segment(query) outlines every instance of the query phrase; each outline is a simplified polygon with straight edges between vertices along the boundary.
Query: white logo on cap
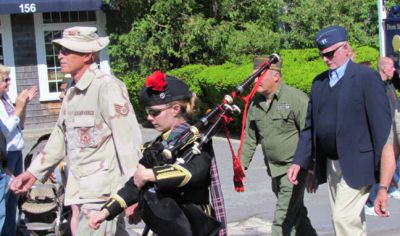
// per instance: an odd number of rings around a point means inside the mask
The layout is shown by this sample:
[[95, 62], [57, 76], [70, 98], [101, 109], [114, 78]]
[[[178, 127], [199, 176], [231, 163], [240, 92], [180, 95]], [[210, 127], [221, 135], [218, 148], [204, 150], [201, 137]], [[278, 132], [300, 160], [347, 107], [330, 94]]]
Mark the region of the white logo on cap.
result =
[[321, 43], [322, 44], [327, 44], [327, 39], [326, 38], [322, 40]]
[[165, 94], [163, 91], [162, 93], [160, 93], [159, 97], [161, 98], [159, 99], [164, 99], [166, 95]]

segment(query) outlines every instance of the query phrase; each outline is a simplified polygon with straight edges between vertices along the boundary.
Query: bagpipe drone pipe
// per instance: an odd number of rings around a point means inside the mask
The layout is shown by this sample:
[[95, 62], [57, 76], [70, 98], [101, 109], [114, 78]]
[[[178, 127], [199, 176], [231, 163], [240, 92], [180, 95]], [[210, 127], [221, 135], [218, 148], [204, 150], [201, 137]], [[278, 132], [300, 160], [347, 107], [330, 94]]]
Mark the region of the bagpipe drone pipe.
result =
[[[274, 53], [264, 63], [260, 65], [259, 69], [250, 76], [233, 90], [230, 95], [225, 95], [222, 103], [217, 105], [201, 118], [193, 125], [189, 127], [179, 135], [173, 145], [157, 148], [156, 152], [161, 153], [161, 155], [153, 155], [154, 157], [159, 156], [157, 160], [153, 159], [153, 161], [168, 163], [173, 163], [181, 160], [176, 160], [179, 152], [189, 145], [192, 145], [192, 152], [185, 152], [184, 156], [178, 157], [184, 159], [180, 161], [188, 162], [196, 155], [200, 153], [203, 146], [205, 144], [216, 134], [219, 129], [232, 121], [234, 116], [238, 116], [241, 112], [240, 108], [234, 104], [235, 99], [238, 97], [244, 101], [246, 105], [244, 111], [244, 115], [247, 111], [249, 101], [253, 96], [256, 91], [260, 81], [257, 82], [248, 96], [244, 97], [240, 96], [250, 85], [254, 83], [256, 79], [270, 68], [271, 64], [275, 64], [280, 60], [278, 55]], [[235, 190], [239, 192], [244, 192], [244, 187], [242, 181], [245, 176], [244, 172], [241, 166], [240, 159], [241, 145], [237, 157], [232, 150], [233, 160], [234, 178]], [[245, 125], [245, 120], [242, 120], [242, 125]], [[160, 158], [165, 160], [163, 162]], [[153, 165], [158, 163], [152, 163]], [[242, 131], [242, 136], [244, 135]]]

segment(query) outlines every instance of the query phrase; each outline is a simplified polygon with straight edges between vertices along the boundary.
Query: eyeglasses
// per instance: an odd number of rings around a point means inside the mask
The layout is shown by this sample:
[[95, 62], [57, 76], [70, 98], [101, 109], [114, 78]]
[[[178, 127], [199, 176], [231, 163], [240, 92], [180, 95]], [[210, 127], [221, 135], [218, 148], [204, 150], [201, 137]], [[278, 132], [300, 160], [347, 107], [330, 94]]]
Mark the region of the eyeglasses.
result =
[[343, 43], [342, 45], [341, 45], [335, 49], [328, 52], [323, 53], [321, 52], [320, 51], [320, 55], [323, 59], [325, 57], [329, 59], [332, 59], [333, 58], [336, 51], [344, 45]]
[[159, 109], [157, 109], [148, 107], [144, 108], [146, 109], [146, 113], [151, 116], [154, 117], [158, 117], [156, 116], [160, 115], [161, 112], [170, 108], [172, 107], [169, 105], [163, 108]]
[[66, 56], [74, 52], [74, 51], [71, 50], [64, 47], [58, 47], [57, 50], [58, 50], [58, 54], [62, 54], [62, 55]]
[[0, 80], [6, 83], [10, 82], [12, 80], [8, 77], [2, 80]]

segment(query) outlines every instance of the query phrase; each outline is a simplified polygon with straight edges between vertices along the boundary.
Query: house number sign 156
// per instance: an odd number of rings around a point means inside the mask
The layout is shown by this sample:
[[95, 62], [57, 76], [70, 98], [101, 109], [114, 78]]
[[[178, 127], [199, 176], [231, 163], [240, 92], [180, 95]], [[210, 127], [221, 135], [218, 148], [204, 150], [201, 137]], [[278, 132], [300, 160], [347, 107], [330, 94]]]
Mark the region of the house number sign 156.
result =
[[20, 4], [19, 6], [21, 13], [35, 13], [36, 11], [36, 4], [34, 3], [22, 3], [24, 4]]

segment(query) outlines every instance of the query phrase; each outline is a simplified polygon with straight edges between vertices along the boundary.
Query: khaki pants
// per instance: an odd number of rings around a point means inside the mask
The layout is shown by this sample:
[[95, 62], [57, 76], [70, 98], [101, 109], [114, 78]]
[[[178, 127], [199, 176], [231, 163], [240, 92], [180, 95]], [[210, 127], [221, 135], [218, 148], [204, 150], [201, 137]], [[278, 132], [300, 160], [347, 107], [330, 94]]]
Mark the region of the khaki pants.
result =
[[367, 235], [365, 216], [363, 208], [368, 197], [370, 188], [372, 186], [366, 186], [359, 188], [352, 188], [348, 186], [342, 175], [342, 172], [338, 160], [328, 160], [327, 165], [327, 178], [329, 186], [329, 193], [332, 215], [332, 219], [335, 232], [337, 236], [363, 236]]
[[89, 227], [89, 223], [90, 215], [96, 212], [100, 211], [100, 209], [104, 203], [96, 204], [90, 203], [92, 204], [85, 204], [79, 205], [79, 221], [78, 225], [77, 236], [105, 236], [105, 235], [129, 236], [129, 235], [125, 228], [125, 223], [123, 214], [121, 214], [117, 217], [110, 221], [104, 221], [100, 226], [98, 230], [94, 230]]

